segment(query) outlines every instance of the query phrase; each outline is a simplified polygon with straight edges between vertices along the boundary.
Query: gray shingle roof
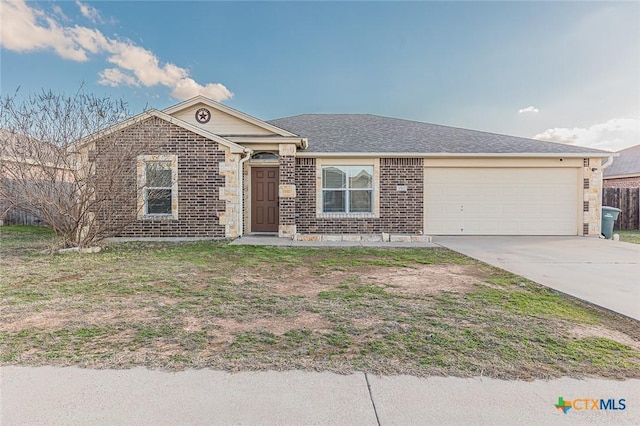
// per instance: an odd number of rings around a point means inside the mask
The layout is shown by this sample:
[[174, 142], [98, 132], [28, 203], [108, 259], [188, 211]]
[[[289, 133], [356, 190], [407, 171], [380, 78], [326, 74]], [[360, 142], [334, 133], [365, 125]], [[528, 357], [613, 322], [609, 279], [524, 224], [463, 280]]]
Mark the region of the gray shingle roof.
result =
[[362, 153], [370, 152], [381, 153], [452, 153], [456, 154], [495, 153], [499, 154], [520, 153], [569, 154], [567, 153], [593, 154], [606, 153], [603, 151], [576, 146], [451, 127], [367, 114], [305, 114], [272, 120], [269, 123], [308, 139], [309, 145], [307, 152], [337, 153], [341, 152]]
[[632, 147], [619, 151], [618, 150], [619, 156], [615, 157], [612, 165], [605, 169], [604, 176], [612, 176], [634, 174], [640, 174], [640, 144]]

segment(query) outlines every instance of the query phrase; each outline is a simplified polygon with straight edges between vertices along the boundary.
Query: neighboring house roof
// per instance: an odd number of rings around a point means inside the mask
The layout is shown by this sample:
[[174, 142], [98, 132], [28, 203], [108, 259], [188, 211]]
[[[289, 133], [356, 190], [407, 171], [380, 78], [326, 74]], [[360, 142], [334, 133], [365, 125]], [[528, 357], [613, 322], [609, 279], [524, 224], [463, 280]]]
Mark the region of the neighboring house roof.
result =
[[615, 158], [613, 164], [604, 170], [604, 177], [635, 175], [640, 175], [640, 145], [638, 145], [619, 151], [618, 152], [619, 156]]
[[52, 143], [39, 141], [38, 139], [22, 134], [16, 133], [6, 129], [0, 129], [0, 160], [22, 163], [28, 163], [59, 168], [66, 168], [60, 156], [61, 152], [60, 148]]
[[305, 114], [268, 121], [272, 124], [308, 138], [308, 153], [368, 153], [453, 154], [457, 155], [472, 154], [539, 154], [543, 155], [558, 154], [572, 156], [606, 157], [613, 154], [609, 152], [576, 146], [445, 126], [367, 114]]

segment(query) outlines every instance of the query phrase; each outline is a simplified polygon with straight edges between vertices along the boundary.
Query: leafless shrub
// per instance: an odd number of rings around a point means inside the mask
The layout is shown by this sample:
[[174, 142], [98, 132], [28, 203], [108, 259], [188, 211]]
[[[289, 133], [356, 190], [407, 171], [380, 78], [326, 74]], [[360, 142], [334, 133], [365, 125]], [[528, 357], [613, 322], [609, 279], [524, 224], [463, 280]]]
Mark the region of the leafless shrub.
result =
[[[130, 113], [124, 101], [98, 97], [81, 89], [70, 96], [46, 91], [31, 95], [21, 101], [17, 93], [3, 98], [0, 105], [0, 203], [4, 209], [18, 208], [38, 217], [53, 230], [59, 238], [59, 245], [65, 247], [87, 247], [115, 234], [124, 222], [115, 220], [124, 213], [121, 201], [129, 189], [118, 184], [118, 176], [136, 175], [136, 157], [145, 151], [144, 143], [125, 144], [116, 137], [103, 138], [104, 131], [130, 117]], [[101, 156], [108, 156], [108, 161], [98, 161]], [[98, 162], [102, 166], [98, 172], [95, 167]]]

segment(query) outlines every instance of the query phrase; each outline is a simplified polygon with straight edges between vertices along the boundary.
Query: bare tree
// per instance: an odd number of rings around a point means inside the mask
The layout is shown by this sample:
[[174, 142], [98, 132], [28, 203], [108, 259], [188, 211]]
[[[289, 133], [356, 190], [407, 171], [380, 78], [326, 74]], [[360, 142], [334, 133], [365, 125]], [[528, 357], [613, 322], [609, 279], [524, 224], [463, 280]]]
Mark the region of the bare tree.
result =
[[[18, 208], [40, 218], [59, 238], [59, 245], [65, 247], [87, 247], [117, 233], [126, 221], [118, 220], [119, 216], [132, 213], [123, 208], [123, 199], [131, 199], [130, 190], [119, 183], [118, 176], [136, 176], [136, 157], [146, 149], [140, 144], [124, 144], [115, 137], [103, 137], [104, 130], [117, 125], [131, 116], [127, 107], [122, 101], [96, 97], [81, 89], [71, 96], [44, 91], [21, 100], [16, 94], [2, 98], [0, 108], [0, 178], [0, 199], [6, 208]], [[95, 169], [99, 162], [100, 170]]]

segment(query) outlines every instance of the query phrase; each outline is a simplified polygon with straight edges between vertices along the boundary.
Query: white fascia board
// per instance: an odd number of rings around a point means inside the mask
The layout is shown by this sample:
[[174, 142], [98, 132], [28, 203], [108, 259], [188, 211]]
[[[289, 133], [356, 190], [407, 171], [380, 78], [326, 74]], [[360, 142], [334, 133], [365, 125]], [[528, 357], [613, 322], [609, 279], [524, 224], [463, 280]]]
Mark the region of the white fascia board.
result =
[[603, 178], [604, 180], [611, 179], [618, 179], [631, 178], [640, 177], [640, 172], [636, 172], [638, 173], [623, 174], [613, 175], [604, 175]]
[[368, 153], [356, 152], [308, 152], [300, 151], [296, 153], [296, 157], [306, 158], [304, 157], [316, 158], [325, 157], [330, 158], [343, 157], [366, 158], [376, 157], [395, 158], [477, 158], [497, 158], [501, 157], [508, 158], [605, 158], [618, 155], [611, 153], [421, 153], [375, 152]]
[[276, 133], [282, 136], [297, 136], [297, 135], [242, 112], [200, 95], [173, 106], [167, 108], [163, 110], [164, 113], [171, 115], [177, 112], [191, 107], [199, 103], [204, 104], [212, 108], [220, 111], [245, 121], [269, 131]]
[[291, 137], [291, 136], [226, 136], [226, 139], [233, 142], [245, 144], [260, 143], [291, 143], [296, 144], [297, 147], [304, 147], [304, 143], [305, 139], [298, 136]]

